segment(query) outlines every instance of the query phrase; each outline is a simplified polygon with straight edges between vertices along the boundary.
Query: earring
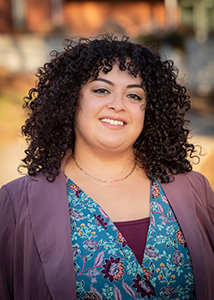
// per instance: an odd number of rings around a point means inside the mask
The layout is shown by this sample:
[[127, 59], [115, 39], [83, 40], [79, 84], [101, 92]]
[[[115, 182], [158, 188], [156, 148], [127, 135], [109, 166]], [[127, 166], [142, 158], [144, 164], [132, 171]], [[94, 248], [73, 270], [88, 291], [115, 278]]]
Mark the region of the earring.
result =
[[146, 105], [144, 104], [143, 103], [140, 107], [140, 108], [143, 112], [146, 108]]

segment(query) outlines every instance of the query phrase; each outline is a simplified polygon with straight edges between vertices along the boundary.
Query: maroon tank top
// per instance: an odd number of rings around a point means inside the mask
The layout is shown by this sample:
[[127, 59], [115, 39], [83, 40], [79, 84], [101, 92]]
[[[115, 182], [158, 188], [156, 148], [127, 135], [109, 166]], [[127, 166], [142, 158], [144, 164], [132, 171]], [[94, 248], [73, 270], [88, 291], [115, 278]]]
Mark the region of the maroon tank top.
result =
[[136, 257], [139, 263], [142, 264], [142, 263], [146, 241], [148, 229], [149, 228], [150, 218], [148, 217], [146, 218], [137, 220], [120, 222], [116, 222], [114, 223], [115, 225], [122, 234], [124, 238], [125, 238], [128, 245], [132, 250]]

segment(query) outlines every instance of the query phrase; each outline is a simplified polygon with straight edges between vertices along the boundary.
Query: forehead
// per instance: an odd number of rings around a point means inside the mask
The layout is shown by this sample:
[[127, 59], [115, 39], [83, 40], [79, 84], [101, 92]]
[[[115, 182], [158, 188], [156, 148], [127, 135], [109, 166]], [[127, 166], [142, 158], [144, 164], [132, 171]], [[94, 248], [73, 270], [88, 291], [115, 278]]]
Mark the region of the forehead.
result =
[[123, 78], [123, 80], [127, 80], [135, 82], [139, 82], [137, 83], [140, 84], [142, 83], [142, 78], [140, 72], [132, 72], [132, 70], [129, 65], [130, 59], [127, 59], [125, 65], [121, 66], [121, 64], [117, 61], [109, 67], [108, 68], [104, 65], [99, 71], [96, 76], [92, 76], [89, 81], [92, 81], [97, 79], [98, 78], [106, 78], [106, 79], [110, 78], [113, 80], [117, 80], [117, 81], [121, 78]]

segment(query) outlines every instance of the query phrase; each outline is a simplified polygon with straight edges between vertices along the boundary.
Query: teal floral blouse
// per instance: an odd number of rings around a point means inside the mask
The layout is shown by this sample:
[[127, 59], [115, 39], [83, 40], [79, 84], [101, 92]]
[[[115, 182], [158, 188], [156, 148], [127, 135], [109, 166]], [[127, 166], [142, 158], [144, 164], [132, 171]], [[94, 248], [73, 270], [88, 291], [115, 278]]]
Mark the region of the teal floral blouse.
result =
[[150, 222], [144, 254], [143, 263], [140, 265], [125, 239], [114, 224], [100, 206], [87, 195], [74, 183], [66, 177], [72, 237], [74, 263], [75, 267], [77, 299], [90, 300], [110, 300], [151, 299], [155, 300], [164, 299], [195, 299], [193, 273], [191, 260], [187, 244], [174, 214], [158, 181], [151, 182], [150, 211]]

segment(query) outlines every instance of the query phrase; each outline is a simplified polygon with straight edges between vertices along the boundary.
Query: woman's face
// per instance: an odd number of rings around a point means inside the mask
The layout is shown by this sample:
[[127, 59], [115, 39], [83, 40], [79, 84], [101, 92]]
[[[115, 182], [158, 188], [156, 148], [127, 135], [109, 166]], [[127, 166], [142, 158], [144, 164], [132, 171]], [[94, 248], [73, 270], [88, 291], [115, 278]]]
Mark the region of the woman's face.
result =
[[101, 71], [98, 76], [98, 78], [92, 81], [90, 79], [81, 89], [79, 99], [79, 110], [76, 117], [75, 129], [76, 137], [75, 147], [80, 147], [88, 152], [93, 151], [125, 151], [132, 150], [133, 145], [143, 129], [145, 110], [144, 110], [146, 103], [144, 90], [141, 86], [142, 79], [139, 75], [136, 77], [129, 75], [127, 71], [120, 71], [116, 63], [113, 68], [109, 73], [105, 74]]

